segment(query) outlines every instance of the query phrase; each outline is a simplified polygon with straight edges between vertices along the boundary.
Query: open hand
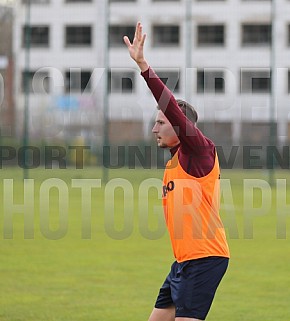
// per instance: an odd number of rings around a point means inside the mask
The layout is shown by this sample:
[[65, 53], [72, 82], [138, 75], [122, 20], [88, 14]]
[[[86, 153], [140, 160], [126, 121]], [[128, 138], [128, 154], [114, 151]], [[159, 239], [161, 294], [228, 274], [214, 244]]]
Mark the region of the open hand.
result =
[[141, 23], [139, 21], [136, 26], [134, 38], [132, 44], [130, 41], [128, 37], [124, 35], [123, 39], [128, 49], [129, 53], [131, 57], [138, 65], [142, 71], [144, 71], [148, 69], [148, 65], [144, 57], [144, 45], [146, 37], [146, 34], [143, 34], [142, 27]]

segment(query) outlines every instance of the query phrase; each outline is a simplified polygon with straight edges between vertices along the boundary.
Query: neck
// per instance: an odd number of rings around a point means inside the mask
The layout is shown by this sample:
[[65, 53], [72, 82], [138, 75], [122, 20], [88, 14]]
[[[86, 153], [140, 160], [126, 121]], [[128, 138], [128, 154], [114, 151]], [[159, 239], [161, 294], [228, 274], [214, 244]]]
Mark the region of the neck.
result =
[[180, 145], [179, 143], [173, 147], [170, 148], [170, 151], [172, 157], [177, 151]]

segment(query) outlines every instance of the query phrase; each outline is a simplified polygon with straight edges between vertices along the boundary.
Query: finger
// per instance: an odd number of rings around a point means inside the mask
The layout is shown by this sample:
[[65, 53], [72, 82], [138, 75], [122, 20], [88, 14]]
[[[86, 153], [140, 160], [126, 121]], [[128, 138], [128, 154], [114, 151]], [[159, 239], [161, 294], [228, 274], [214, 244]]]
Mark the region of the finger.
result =
[[143, 28], [141, 24], [140, 22], [139, 31], [139, 36], [138, 34], [139, 38], [138, 40], [141, 41], [142, 40], [142, 36], [143, 30], [142, 32]]
[[137, 27], [137, 31], [136, 36], [137, 34], [137, 40], [140, 41], [142, 36], [142, 26], [141, 22], [138, 22]]
[[123, 39], [124, 42], [129, 49], [131, 45], [131, 43], [128, 37], [126, 36], [124, 36]]
[[135, 38], [137, 39], [138, 35], [138, 30], [140, 22], [138, 21], [136, 25], [134, 37]]
[[140, 44], [141, 46], [145, 46], [144, 45], [146, 37], [146, 34], [143, 34]]

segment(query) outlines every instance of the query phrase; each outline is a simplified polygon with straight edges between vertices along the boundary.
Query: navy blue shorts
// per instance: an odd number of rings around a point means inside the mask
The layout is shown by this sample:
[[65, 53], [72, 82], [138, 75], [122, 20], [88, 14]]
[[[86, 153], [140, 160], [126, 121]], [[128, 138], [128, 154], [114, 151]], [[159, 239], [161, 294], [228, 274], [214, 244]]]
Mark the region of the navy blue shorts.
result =
[[174, 305], [176, 310], [176, 317], [184, 317], [205, 320], [210, 308], [217, 288], [228, 267], [229, 259], [224, 257], [208, 257], [204, 258], [192, 260], [179, 263], [175, 262], [171, 265], [171, 270], [161, 288], [155, 304], [155, 308], [166, 308]]

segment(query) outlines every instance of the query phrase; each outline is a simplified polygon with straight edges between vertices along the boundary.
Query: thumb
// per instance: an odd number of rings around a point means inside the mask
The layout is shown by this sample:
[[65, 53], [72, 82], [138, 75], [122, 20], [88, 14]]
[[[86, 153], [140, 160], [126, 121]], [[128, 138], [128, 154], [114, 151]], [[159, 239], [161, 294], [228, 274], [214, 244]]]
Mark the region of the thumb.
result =
[[131, 46], [131, 43], [128, 37], [126, 36], [124, 36], [123, 39], [124, 42], [128, 48]]

